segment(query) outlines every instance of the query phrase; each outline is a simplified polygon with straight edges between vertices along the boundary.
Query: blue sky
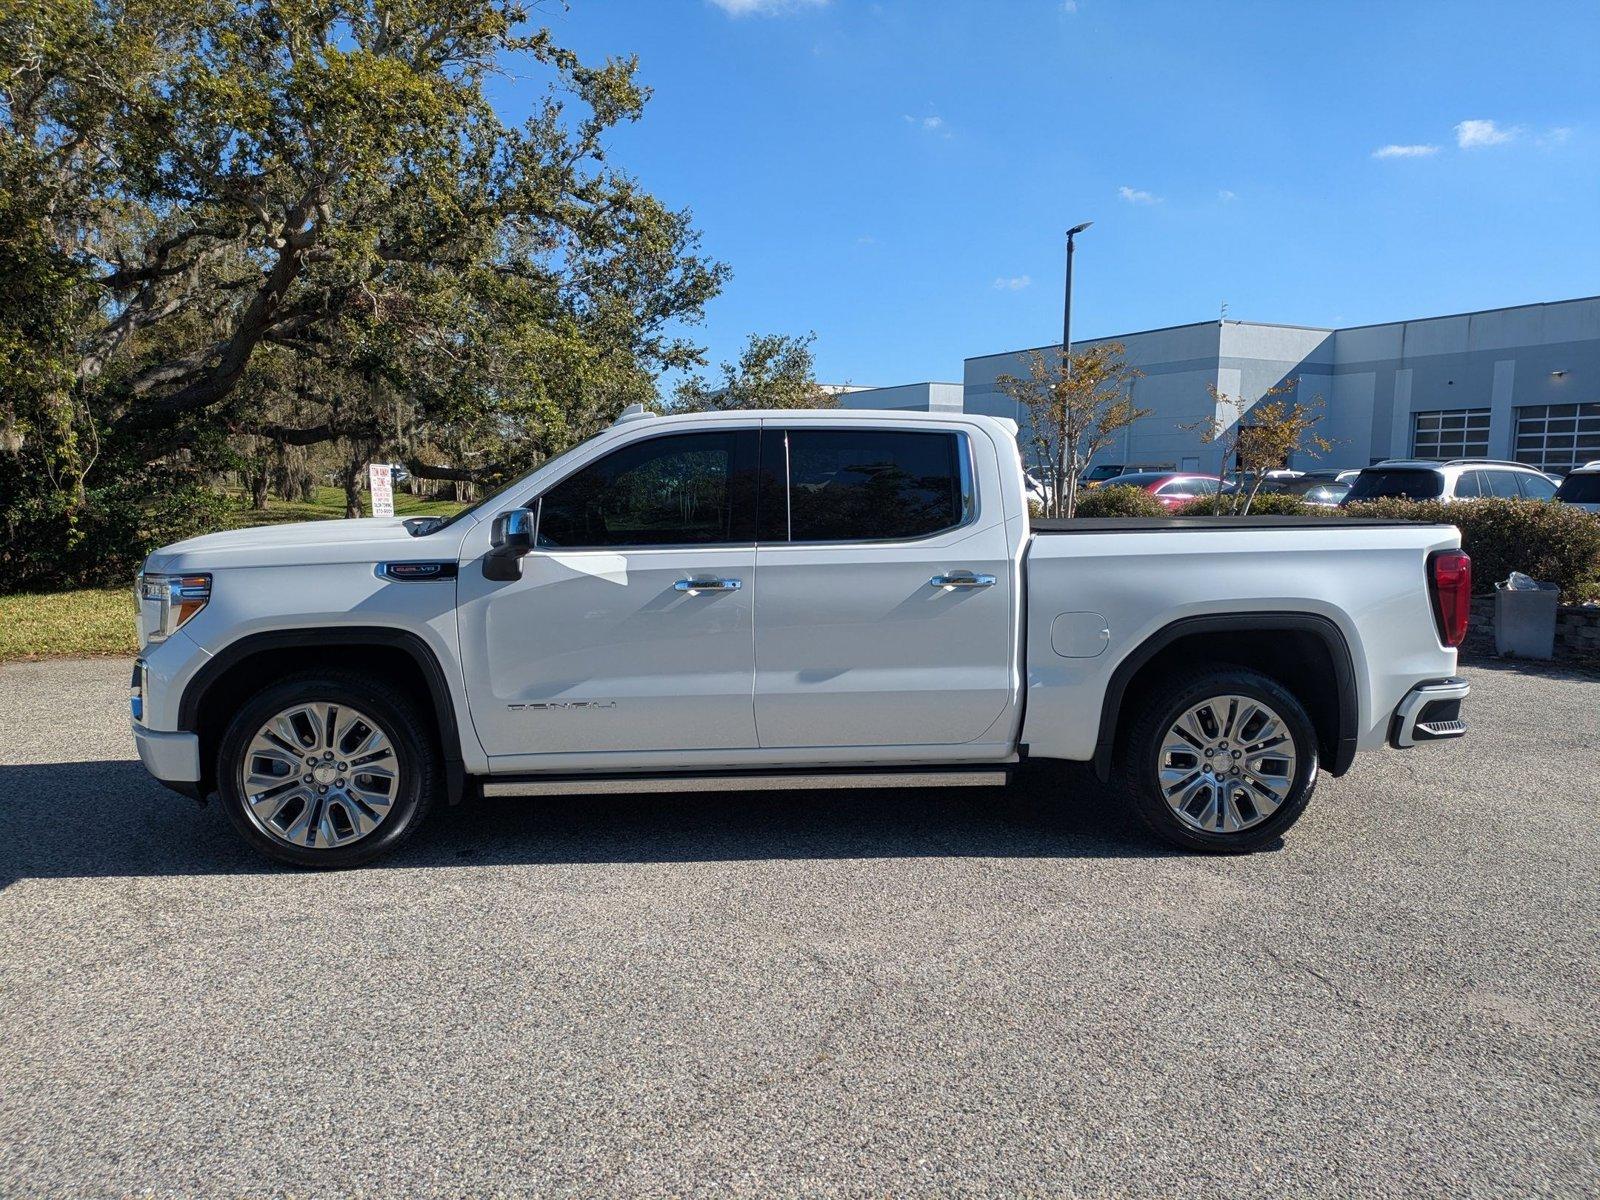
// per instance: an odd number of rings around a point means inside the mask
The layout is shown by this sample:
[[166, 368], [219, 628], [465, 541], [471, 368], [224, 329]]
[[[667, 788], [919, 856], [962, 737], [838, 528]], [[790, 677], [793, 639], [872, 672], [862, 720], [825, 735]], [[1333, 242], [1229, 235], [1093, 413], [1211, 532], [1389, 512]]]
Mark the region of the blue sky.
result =
[[1596, 294], [1600, 277], [1600, 3], [1208, 3], [1117, 0], [574, 0], [539, 10], [565, 43], [589, 58], [636, 53], [654, 97], [642, 121], [611, 137], [613, 159], [671, 205], [692, 208], [709, 252], [732, 265], [733, 279], [697, 332], [714, 361], [734, 355], [748, 332], [816, 332], [819, 378], [865, 384], [961, 379], [962, 358], [1058, 339], [1065, 227], [1093, 219], [1078, 245], [1074, 335], [1094, 336], [1215, 318], [1224, 301], [1232, 318], [1318, 325], [1355, 324]]

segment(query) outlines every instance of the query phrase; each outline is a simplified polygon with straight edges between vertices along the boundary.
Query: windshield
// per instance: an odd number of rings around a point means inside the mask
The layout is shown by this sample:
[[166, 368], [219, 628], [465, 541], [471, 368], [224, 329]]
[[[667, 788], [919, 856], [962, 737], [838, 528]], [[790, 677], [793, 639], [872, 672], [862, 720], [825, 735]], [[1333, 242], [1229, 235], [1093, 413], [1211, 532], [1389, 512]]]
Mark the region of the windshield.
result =
[[1557, 498], [1562, 501], [1572, 503], [1600, 503], [1600, 472], [1579, 474], [1571, 474], [1563, 481], [1556, 493]]
[[482, 499], [465, 503], [461, 509], [449, 516], [418, 519], [406, 524], [415, 537], [440, 531], [453, 525], [466, 515], [481, 507], [489, 506], [498, 499], [516, 488], [534, 473], [562, 459], [586, 443], [585, 439], [550, 457], [514, 478]]
[[1361, 472], [1349, 491], [1347, 498], [1351, 502], [1384, 498], [1430, 499], [1439, 498], [1443, 492], [1443, 477], [1438, 471], [1424, 469], [1405, 469], [1369, 468]]

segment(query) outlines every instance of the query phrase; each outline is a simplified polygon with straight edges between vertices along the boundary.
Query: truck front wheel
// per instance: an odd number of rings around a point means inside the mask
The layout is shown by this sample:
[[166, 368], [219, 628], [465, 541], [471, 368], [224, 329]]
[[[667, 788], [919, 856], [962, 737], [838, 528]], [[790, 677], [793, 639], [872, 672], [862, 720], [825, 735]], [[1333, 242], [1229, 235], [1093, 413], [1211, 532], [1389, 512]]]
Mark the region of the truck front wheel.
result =
[[1297, 699], [1276, 681], [1254, 670], [1219, 666], [1174, 677], [1152, 692], [1123, 745], [1121, 775], [1135, 811], [1156, 834], [1182, 848], [1232, 854], [1253, 850], [1279, 837], [1298, 819], [1312, 796], [1318, 776], [1317, 738], [1312, 722]]
[[298, 674], [273, 684], [245, 703], [228, 725], [219, 745], [216, 779], [227, 814], [242, 836], [261, 852], [280, 861], [314, 867], [355, 866], [396, 848], [420, 823], [438, 789], [439, 758], [421, 712], [404, 694], [357, 672], [321, 671]]

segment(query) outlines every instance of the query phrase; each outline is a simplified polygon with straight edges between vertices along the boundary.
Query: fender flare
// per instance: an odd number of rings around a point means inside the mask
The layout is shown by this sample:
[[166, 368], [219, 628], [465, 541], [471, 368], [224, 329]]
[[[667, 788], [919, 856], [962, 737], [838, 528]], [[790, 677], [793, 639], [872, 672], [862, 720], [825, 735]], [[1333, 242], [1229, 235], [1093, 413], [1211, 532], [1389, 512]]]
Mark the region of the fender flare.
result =
[[208, 691], [231, 669], [250, 655], [274, 650], [313, 647], [374, 646], [393, 648], [406, 652], [420, 671], [432, 702], [442, 754], [448, 802], [457, 804], [463, 796], [466, 784], [457, 719], [446, 675], [431, 647], [420, 636], [407, 630], [382, 626], [328, 626], [260, 632], [242, 637], [216, 652], [185, 685], [179, 701], [177, 726], [182, 731], [199, 733], [199, 717]]
[[1097, 777], [1104, 783], [1110, 778], [1120, 712], [1127, 688], [1137, 672], [1165, 648], [1182, 638], [1196, 634], [1251, 632], [1298, 632], [1312, 634], [1324, 645], [1332, 662], [1337, 696], [1337, 722], [1333, 740], [1334, 751], [1326, 769], [1335, 778], [1348, 770], [1356, 754], [1359, 722], [1359, 703], [1353, 658], [1342, 629], [1326, 616], [1302, 612], [1237, 612], [1184, 617], [1159, 629], [1123, 658], [1111, 675], [1102, 706], [1093, 764]]

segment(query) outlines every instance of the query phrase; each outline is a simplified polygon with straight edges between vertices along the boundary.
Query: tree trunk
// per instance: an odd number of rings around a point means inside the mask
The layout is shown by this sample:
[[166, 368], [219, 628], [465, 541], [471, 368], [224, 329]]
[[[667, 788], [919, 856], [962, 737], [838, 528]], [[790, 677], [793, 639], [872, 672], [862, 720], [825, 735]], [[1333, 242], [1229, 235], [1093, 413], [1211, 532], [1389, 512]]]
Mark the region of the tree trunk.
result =
[[295, 446], [275, 440], [273, 462], [273, 488], [281, 499], [290, 502], [311, 502], [315, 500], [315, 477], [309, 465], [309, 455], [305, 447]]
[[252, 509], [259, 512], [267, 510], [270, 476], [266, 463], [262, 462], [255, 465], [248, 473], [248, 484], [251, 495]]
[[347, 444], [345, 458], [341, 468], [341, 481], [345, 495], [345, 518], [359, 518], [363, 516], [362, 485], [367, 463], [366, 448], [359, 444]]

